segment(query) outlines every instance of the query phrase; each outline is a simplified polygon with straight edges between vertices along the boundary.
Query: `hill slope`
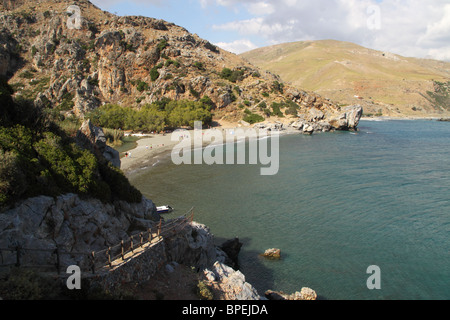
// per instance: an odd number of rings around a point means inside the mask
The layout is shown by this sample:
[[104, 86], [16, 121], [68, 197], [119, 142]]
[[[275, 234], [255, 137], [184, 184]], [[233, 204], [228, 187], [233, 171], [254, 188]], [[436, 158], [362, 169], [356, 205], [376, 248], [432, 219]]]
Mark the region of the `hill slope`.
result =
[[223, 50], [180, 27], [162, 20], [137, 16], [120, 17], [101, 10], [86, 0], [77, 1], [81, 15], [81, 25], [79, 29], [70, 28], [67, 22], [71, 15], [66, 9], [74, 2], [66, 0], [55, 1], [45, 0], [36, 1], [23, 0], [19, 1], [4, 1], [0, 12], [0, 76], [6, 76], [10, 85], [15, 89], [15, 99], [33, 100], [36, 106], [50, 109], [64, 117], [73, 115], [81, 117], [105, 104], [114, 104], [138, 110], [149, 104], [166, 99], [177, 100], [206, 101], [212, 106], [214, 120], [236, 123], [244, 118], [260, 120], [281, 118], [287, 121], [302, 114], [307, 114], [311, 108], [318, 109], [327, 117], [341, 114], [339, 106], [313, 93], [296, 89], [282, 82], [280, 78], [268, 72], [261, 71], [238, 56]]
[[348, 104], [359, 103], [363, 105], [366, 113], [376, 114], [381, 111], [384, 116], [440, 116], [450, 111], [450, 103], [447, 90], [450, 79], [450, 63], [424, 59], [408, 58], [393, 54], [365, 48], [352, 43], [330, 40], [287, 43], [258, 49], [240, 55], [260, 68], [279, 74], [283, 80], [295, 86], [316, 92], [341, 104]]

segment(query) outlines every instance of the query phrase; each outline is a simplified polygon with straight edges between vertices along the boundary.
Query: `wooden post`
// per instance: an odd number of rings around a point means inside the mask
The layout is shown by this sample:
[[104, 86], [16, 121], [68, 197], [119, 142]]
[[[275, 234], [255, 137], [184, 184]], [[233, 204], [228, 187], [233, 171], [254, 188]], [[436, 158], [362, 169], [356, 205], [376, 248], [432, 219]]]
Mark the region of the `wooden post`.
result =
[[91, 254], [91, 263], [92, 273], [95, 274], [95, 254], [94, 250]]
[[152, 241], [152, 231], [150, 227], [148, 230], [149, 235], [148, 236], [148, 242], [151, 243]]
[[139, 234], [140, 238], [140, 245], [142, 248], [143, 244], [143, 233], [142, 232]]
[[158, 228], [157, 234], [159, 239], [161, 238], [161, 233], [162, 223], [162, 219], [160, 219], [160, 222]]
[[121, 244], [121, 255], [123, 261], [124, 259], [124, 242], [122, 239]]
[[130, 247], [131, 251], [134, 253], [133, 241], [133, 237], [130, 237], [130, 244], [131, 242]]
[[109, 266], [112, 267], [111, 254], [111, 247], [109, 247], [107, 251], [108, 261]]

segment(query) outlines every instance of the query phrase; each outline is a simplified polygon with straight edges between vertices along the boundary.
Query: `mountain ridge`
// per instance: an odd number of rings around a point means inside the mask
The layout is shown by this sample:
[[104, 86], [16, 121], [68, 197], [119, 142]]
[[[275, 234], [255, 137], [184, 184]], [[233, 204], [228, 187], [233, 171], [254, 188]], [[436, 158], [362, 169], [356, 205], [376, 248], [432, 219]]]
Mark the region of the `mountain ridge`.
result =
[[276, 73], [285, 81], [295, 86], [314, 91], [323, 96], [342, 104], [361, 103], [364, 107], [365, 113], [380, 114], [400, 117], [404, 116], [419, 117], [439, 116], [448, 114], [450, 110], [450, 105], [434, 98], [434, 94], [439, 93], [442, 89], [439, 83], [445, 83], [450, 81], [450, 63], [436, 60], [405, 57], [395, 54], [366, 48], [353, 43], [334, 40], [321, 40], [317, 41], [304, 41], [287, 43], [257, 49], [241, 54], [244, 59], [261, 68]]
[[[15, 91], [15, 97], [34, 101], [37, 106], [52, 109], [63, 117], [82, 117], [105, 104], [114, 104], [137, 109], [162, 99], [198, 101], [206, 97], [212, 101], [214, 120], [237, 124], [250, 113], [258, 116], [257, 121], [275, 121], [294, 122], [298, 116], [307, 115], [312, 108], [319, 109], [327, 117], [337, 117], [341, 114], [339, 105], [314, 93], [292, 87], [285, 83], [275, 74], [263, 71], [237, 56], [216, 46], [181, 27], [163, 20], [138, 16], [117, 16], [102, 10], [86, 0], [75, 2], [80, 9], [81, 29], [68, 28], [67, 20], [74, 15], [66, 10], [73, 2], [66, 0], [51, 1], [47, 0], [14, 2], [5, 0], [2, 5], [6, 9], [0, 15], [0, 27], [2, 34], [0, 41], [0, 75], [6, 76]], [[286, 101], [296, 103], [288, 114]], [[282, 113], [277, 112], [281, 105]]]

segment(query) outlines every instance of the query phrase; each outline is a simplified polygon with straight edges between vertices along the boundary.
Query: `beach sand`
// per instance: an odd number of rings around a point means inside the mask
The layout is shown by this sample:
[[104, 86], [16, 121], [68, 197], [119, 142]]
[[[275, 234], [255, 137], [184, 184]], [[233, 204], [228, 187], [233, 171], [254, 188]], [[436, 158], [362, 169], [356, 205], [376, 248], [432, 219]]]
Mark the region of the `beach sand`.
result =
[[149, 167], [155, 165], [161, 158], [166, 156], [170, 153], [174, 146], [180, 142], [174, 141], [176, 142], [171, 141], [171, 134], [158, 134], [154, 135], [148, 136], [137, 141], [137, 146], [135, 149], [128, 151], [128, 157], [121, 157], [121, 170], [127, 175], [137, 170]]
[[[121, 157], [121, 169], [127, 176], [139, 170], [148, 168], [155, 165], [164, 159], [170, 158], [173, 148], [181, 142], [177, 141], [172, 141], [172, 136], [171, 132], [166, 134], [157, 134], [145, 137], [137, 141], [137, 146], [135, 149], [128, 151], [129, 157]], [[223, 135], [223, 142], [226, 142], [226, 132], [236, 132], [237, 129], [245, 129], [243, 130], [251, 129], [256, 130], [250, 127], [237, 127], [230, 124], [228, 125], [223, 125], [216, 130], [221, 131]], [[186, 135], [190, 135], [192, 139], [192, 143], [194, 143], [194, 130], [186, 131]], [[211, 144], [211, 141], [203, 141], [202, 146], [205, 147]], [[198, 136], [202, 141], [203, 135], [207, 130], [203, 130]], [[291, 133], [294, 131], [288, 130], [282, 133], [283, 134]]]

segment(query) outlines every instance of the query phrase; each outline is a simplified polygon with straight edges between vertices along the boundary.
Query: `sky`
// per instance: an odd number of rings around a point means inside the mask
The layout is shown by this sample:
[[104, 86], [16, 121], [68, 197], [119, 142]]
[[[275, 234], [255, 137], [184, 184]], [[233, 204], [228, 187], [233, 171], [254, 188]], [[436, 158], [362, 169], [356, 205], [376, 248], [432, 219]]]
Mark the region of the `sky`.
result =
[[450, 61], [450, 0], [240, 0], [90, 0], [103, 10], [122, 16], [127, 15], [140, 15], [165, 20], [179, 25], [226, 50], [237, 54], [261, 47], [287, 42], [329, 39], [352, 42], [371, 49], [395, 53], [408, 57], [429, 58]]

